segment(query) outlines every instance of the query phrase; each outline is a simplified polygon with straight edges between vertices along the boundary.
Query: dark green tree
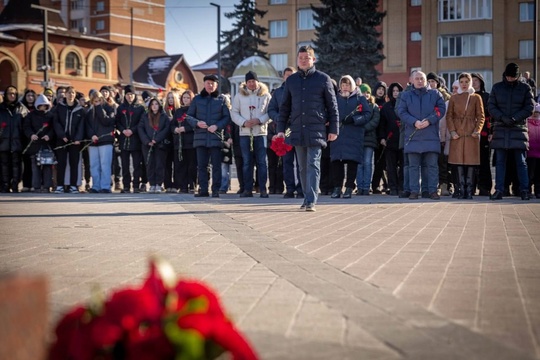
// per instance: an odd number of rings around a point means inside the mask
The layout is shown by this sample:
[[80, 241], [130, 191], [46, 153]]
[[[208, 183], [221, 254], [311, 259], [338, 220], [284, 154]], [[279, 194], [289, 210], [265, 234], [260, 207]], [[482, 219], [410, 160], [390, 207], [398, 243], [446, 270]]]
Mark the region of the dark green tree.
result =
[[318, 7], [312, 6], [317, 24], [315, 25], [317, 39], [314, 41], [317, 60], [316, 67], [338, 81], [341, 76], [348, 74], [354, 77], [360, 76], [364, 82], [373, 85], [377, 82], [378, 72], [374, 67], [384, 59], [382, 52], [383, 44], [379, 39], [380, 33], [376, 28], [382, 21], [386, 13], [377, 11], [379, 0], [321, 0], [322, 6]]
[[256, 24], [256, 16], [263, 18], [267, 11], [262, 11], [255, 8], [255, 1], [251, 0], [241, 0], [239, 4], [234, 5], [235, 10], [224, 15], [230, 19], [236, 19], [231, 30], [222, 32], [222, 44], [225, 46], [222, 49], [222, 69], [226, 77], [230, 77], [238, 64], [244, 59], [254, 55], [258, 55], [267, 58], [267, 53], [261, 50], [261, 48], [267, 46], [267, 41], [260, 38], [266, 34], [267, 29]]

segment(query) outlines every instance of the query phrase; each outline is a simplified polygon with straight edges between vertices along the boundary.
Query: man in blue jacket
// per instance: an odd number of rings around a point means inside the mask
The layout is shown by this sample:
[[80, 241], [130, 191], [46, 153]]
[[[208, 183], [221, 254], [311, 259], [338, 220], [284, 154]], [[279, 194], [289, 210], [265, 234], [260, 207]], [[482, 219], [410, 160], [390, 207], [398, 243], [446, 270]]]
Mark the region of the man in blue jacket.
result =
[[427, 88], [427, 81], [425, 73], [419, 71], [414, 74], [413, 81], [413, 89], [407, 92], [403, 92], [398, 107], [398, 116], [405, 125], [404, 130], [404, 154], [408, 157], [409, 167], [410, 194], [409, 199], [417, 200], [420, 189], [420, 167], [426, 167], [427, 179], [421, 179], [427, 182], [427, 186], [431, 200], [440, 200], [437, 190], [438, 184], [438, 158], [441, 151], [439, 133], [439, 122], [446, 112], [446, 106], [444, 100], [439, 91]]
[[[334, 141], [338, 135], [338, 123], [339, 119], [336, 96], [333, 85], [329, 76], [321, 71], [316, 70], [314, 64], [316, 59], [313, 48], [309, 46], [303, 46], [298, 50], [297, 61], [299, 71], [288, 77], [286, 81], [277, 124], [277, 137], [285, 137], [284, 131], [289, 126], [291, 131], [290, 136], [286, 139], [287, 143], [294, 146], [297, 155], [300, 172], [300, 178], [305, 197], [301, 208], [307, 211], [314, 211], [318, 196], [320, 177], [320, 165], [322, 148], [327, 146], [327, 141]], [[326, 126], [327, 122], [329, 131], [326, 136]]]

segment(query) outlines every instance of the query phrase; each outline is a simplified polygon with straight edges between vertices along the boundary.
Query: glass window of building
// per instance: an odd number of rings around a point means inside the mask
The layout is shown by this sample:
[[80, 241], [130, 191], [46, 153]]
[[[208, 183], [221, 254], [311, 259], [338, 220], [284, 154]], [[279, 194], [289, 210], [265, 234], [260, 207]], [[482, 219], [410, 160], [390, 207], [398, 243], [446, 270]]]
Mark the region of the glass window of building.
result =
[[94, 59], [92, 64], [93, 72], [98, 73], [105, 74], [106, 72], [106, 63], [103, 57], [101, 56], [96, 56]]
[[270, 25], [269, 34], [270, 38], [283, 38], [288, 36], [287, 25], [287, 21], [285, 20], [279, 20], [275, 21], [270, 21]]
[[270, 5], [274, 5], [285, 4], [287, 3], [287, 0], [270, 0], [269, 3]]
[[270, 55], [269, 59], [272, 66], [278, 71], [282, 72], [284, 68], [288, 67], [288, 55], [285, 53], [280, 53], [278, 54], [270, 54]]
[[492, 19], [492, 0], [438, 0], [438, 17], [440, 22], [447, 21], [456, 21], [482, 19]]
[[459, 57], [490, 56], [492, 55], [492, 34], [488, 33], [489, 34], [473, 34], [451, 35], [438, 36], [438, 58]]
[[96, 11], [103, 11], [105, 10], [104, 1], [98, 1], [96, 4]]
[[526, 22], [533, 21], [534, 19], [534, 2], [525, 2], [519, 4], [519, 10], [520, 22]]
[[[41, 67], [45, 64], [44, 57], [44, 50], [42, 47], [37, 53], [37, 57], [36, 62], [37, 68], [39, 71]], [[52, 66], [53, 60], [51, 51], [49, 49], [48, 54], [48, 64]]]
[[421, 33], [419, 32], [411, 32], [410, 35], [410, 40], [413, 41], [421, 41], [422, 39]]
[[105, 21], [103, 20], [97, 20], [96, 23], [96, 30], [104, 30], [105, 28]]
[[421, 6], [422, 4], [422, 0], [411, 0], [411, 6]]
[[298, 30], [311, 30], [315, 29], [316, 22], [314, 19], [314, 13], [312, 9], [301, 9], [299, 10], [298, 11], [298, 27], [297, 25]]
[[73, 52], [69, 52], [66, 57], [65, 64], [66, 69], [75, 70], [79, 69], [80, 67], [80, 62], [79, 58], [77, 54]]
[[533, 47], [534, 43], [533, 40], [520, 40], [519, 43], [519, 58], [522, 59], [533, 59], [534, 48]]

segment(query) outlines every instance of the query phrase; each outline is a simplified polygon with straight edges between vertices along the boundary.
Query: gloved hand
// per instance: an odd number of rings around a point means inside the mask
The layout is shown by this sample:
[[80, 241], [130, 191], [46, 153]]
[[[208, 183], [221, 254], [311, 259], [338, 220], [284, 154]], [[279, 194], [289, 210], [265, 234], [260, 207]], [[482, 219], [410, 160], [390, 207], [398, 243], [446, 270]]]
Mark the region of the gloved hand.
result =
[[515, 120], [509, 116], [504, 115], [501, 119], [504, 124], [509, 127], [514, 125]]
[[344, 123], [342, 124], [352, 124], [354, 121], [352, 115], [348, 114], [350, 115], [348, 115], [344, 118], [342, 122]]

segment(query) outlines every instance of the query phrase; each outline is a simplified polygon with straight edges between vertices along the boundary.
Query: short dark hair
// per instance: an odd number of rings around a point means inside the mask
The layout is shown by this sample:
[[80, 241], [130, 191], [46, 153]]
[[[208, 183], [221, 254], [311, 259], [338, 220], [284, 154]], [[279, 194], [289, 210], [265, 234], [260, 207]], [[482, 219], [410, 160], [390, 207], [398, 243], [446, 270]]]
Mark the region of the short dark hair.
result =
[[311, 56], [313, 57], [315, 56], [315, 52], [313, 48], [311, 46], [307, 45], [306, 46], [302, 46], [298, 49], [298, 53], [307, 53]]
[[296, 69], [294, 67], [290, 66], [286, 67], [283, 71], [283, 73], [288, 72], [286, 71], [296, 72]]

